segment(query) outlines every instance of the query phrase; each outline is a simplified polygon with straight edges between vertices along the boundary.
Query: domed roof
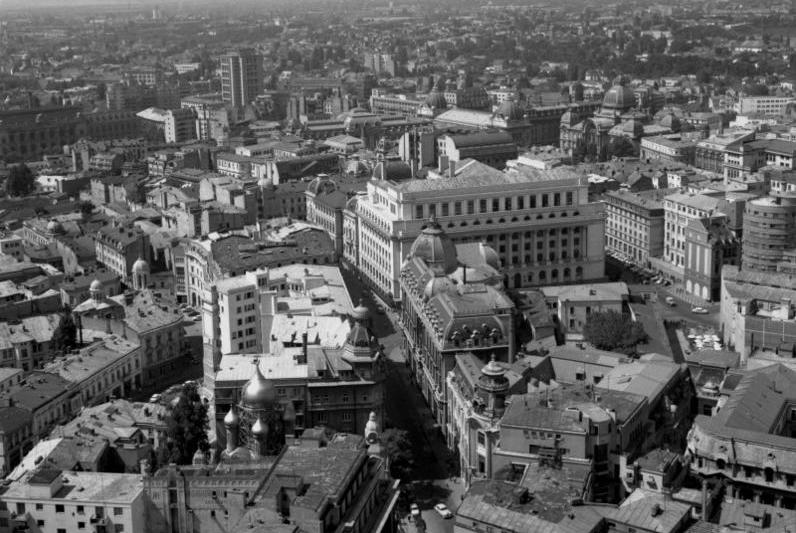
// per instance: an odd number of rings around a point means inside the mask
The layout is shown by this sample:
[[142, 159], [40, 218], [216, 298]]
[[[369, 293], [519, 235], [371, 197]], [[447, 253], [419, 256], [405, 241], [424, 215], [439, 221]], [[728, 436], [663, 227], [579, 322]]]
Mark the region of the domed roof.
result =
[[307, 188], [308, 192], [315, 194], [326, 192], [326, 193], [333, 192], [336, 188], [336, 184], [330, 179], [326, 177], [320, 176], [313, 179], [310, 183]]
[[223, 419], [225, 426], [236, 426], [239, 422], [239, 418], [234, 406], [231, 406], [228, 412]]
[[435, 90], [431, 92], [425, 100], [425, 104], [434, 109], [443, 109], [447, 107], [447, 102], [444, 96], [441, 92]]
[[358, 195], [355, 195], [348, 199], [345, 205], [345, 209], [349, 210], [356, 213], [358, 201], [359, 200]]
[[499, 257], [496, 251], [492, 247], [485, 244], [482, 241], [479, 245], [479, 250], [482, 257], [485, 263], [490, 266], [497, 270], [501, 269], [501, 262]]
[[424, 298], [427, 300], [438, 294], [447, 291], [455, 286], [454, 282], [449, 277], [441, 276], [436, 276], [429, 279], [424, 289]]
[[494, 355], [493, 354], [489, 363], [483, 367], [481, 371], [483, 375], [490, 377], [501, 377], [505, 375], [506, 371], [502, 366], [498, 364]]
[[98, 279], [94, 279], [91, 283], [89, 288], [90, 292], [97, 292], [102, 290], [102, 284]]
[[603, 108], [621, 110], [626, 110], [636, 106], [636, 100], [634, 92], [629, 87], [622, 85], [614, 85], [605, 95], [602, 104]]
[[268, 431], [267, 426], [263, 422], [259, 415], [257, 419], [254, 423], [251, 428], [252, 435], [257, 436], [263, 436], [267, 435]]
[[359, 322], [355, 322], [347, 337], [347, 343], [356, 348], [370, 348], [372, 336], [365, 325]]
[[510, 120], [521, 120], [524, 115], [524, 111], [519, 104], [512, 100], [506, 100], [499, 105], [495, 113], [496, 115], [501, 116], [505, 119]]
[[132, 267], [132, 273], [138, 273], [149, 272], [149, 266], [147, 262], [143, 258], [139, 257], [134, 263]]
[[241, 400], [242, 404], [246, 407], [254, 409], [264, 409], [270, 407], [275, 400], [275, 389], [272, 383], [264, 377], [260, 370], [258, 363], [255, 363], [255, 375], [247, 382], [243, 389]]
[[448, 235], [444, 232], [433, 217], [427, 227], [423, 229], [412, 245], [410, 251], [410, 256], [421, 259], [434, 271], [435, 275], [441, 276], [453, 273], [458, 267], [458, 260], [455, 245]]

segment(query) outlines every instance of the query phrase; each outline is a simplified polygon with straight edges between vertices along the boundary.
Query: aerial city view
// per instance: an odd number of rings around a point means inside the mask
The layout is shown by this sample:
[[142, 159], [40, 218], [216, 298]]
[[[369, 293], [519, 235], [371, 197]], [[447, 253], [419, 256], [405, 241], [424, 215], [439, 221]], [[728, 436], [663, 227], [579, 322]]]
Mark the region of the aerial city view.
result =
[[0, 533], [796, 533], [796, 0], [0, 0]]

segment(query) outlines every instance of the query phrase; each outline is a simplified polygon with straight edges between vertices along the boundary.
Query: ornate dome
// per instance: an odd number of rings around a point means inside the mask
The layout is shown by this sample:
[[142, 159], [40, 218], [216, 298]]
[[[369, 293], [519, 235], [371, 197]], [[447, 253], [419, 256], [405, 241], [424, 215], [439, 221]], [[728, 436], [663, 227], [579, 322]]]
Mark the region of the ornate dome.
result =
[[519, 104], [512, 100], [506, 100], [499, 105], [495, 113], [497, 115], [502, 117], [507, 120], [521, 120], [524, 115], [524, 111]]
[[455, 272], [458, 267], [458, 260], [455, 246], [451, 239], [441, 228], [433, 217], [429, 222], [427, 227], [421, 232], [412, 245], [410, 251], [410, 256], [422, 259], [436, 275], [441, 276], [447, 275]]
[[313, 179], [310, 183], [307, 188], [308, 192], [315, 194], [326, 192], [327, 193], [333, 192], [336, 188], [336, 184], [330, 179], [324, 176], [320, 176]]
[[230, 426], [237, 426], [239, 423], [239, 417], [233, 405], [223, 419], [225, 426], [229, 427]]
[[505, 375], [506, 371], [502, 366], [498, 364], [494, 355], [493, 354], [489, 363], [483, 367], [481, 371], [483, 375], [490, 377], [501, 377]]
[[140, 273], [149, 272], [149, 266], [147, 262], [143, 258], [139, 257], [134, 263], [132, 267], [132, 272], [136, 274]]
[[635, 107], [636, 103], [635, 93], [630, 88], [623, 85], [615, 85], [604, 96], [602, 107], [606, 109], [611, 109], [624, 111]]
[[245, 407], [253, 409], [267, 409], [272, 405], [276, 397], [275, 389], [272, 383], [264, 377], [259, 368], [259, 363], [255, 363], [255, 375], [244, 386], [241, 398], [241, 402]]
[[251, 434], [254, 436], [263, 436], [267, 435], [268, 431], [267, 427], [265, 423], [263, 423], [262, 419], [259, 415], [257, 419], [254, 423], [251, 428]]
[[94, 279], [91, 283], [89, 289], [90, 292], [97, 292], [102, 291], [102, 284], [98, 279]]
[[482, 257], [485, 263], [490, 266], [499, 271], [501, 267], [500, 259], [497, 253], [492, 247], [485, 244], [482, 241], [479, 245], [479, 250]]
[[441, 276], [436, 276], [429, 279], [424, 289], [424, 298], [427, 300], [440, 293], [448, 291], [450, 289], [454, 288], [455, 284], [449, 277]]

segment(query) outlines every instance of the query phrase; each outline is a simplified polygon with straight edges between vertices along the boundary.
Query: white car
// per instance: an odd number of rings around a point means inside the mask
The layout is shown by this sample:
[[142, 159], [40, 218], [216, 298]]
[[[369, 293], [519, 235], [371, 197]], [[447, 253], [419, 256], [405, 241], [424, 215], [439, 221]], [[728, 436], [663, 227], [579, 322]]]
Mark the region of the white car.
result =
[[420, 516], [421, 513], [419, 507], [416, 503], [412, 503], [410, 506], [410, 513], [412, 517], [415, 517]]
[[702, 307], [695, 307], [691, 309], [691, 312], [695, 314], [708, 314], [708, 310]]
[[443, 503], [439, 503], [434, 506], [435, 511], [444, 519], [452, 518], [453, 514], [447, 506]]

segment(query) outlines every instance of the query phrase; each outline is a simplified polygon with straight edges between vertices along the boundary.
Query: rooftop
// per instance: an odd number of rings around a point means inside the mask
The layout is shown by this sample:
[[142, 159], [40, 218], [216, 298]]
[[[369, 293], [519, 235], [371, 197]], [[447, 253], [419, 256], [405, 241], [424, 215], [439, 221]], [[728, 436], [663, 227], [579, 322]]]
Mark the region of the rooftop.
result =
[[81, 383], [87, 379], [107, 369], [115, 363], [125, 358], [138, 349], [139, 345], [119, 338], [114, 335], [93, 344], [80, 350], [78, 354], [69, 355], [58, 359], [48, 364], [43, 368], [44, 372], [56, 374], [72, 383]]
[[[52, 470], [56, 476], [63, 476], [63, 487], [53, 496], [55, 500], [95, 503], [101, 505], [130, 504], [141, 496], [143, 489], [142, 477], [138, 474], [129, 474], [86, 472], [77, 472]], [[13, 500], [41, 499], [41, 492], [31, 485], [43, 477], [39, 471], [34, 471], [9, 485], [4, 495], [4, 499]]]

